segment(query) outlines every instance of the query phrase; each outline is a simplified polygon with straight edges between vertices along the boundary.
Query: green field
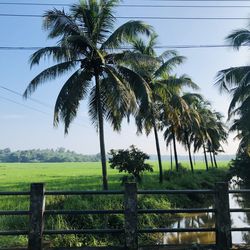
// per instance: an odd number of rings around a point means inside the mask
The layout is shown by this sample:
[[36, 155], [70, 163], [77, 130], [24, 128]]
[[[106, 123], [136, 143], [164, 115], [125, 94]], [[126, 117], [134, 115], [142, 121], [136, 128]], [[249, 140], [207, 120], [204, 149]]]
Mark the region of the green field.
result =
[[[28, 190], [31, 182], [45, 182], [47, 189], [52, 190], [58, 189], [67, 190], [77, 190], [82, 189], [87, 190], [100, 189], [102, 188], [101, 169], [101, 162], [92, 162], [74, 163], [69, 163], [0, 163], [0, 190]], [[120, 188], [120, 179], [124, 174], [120, 174], [117, 170], [113, 170], [108, 167], [108, 175], [110, 188]], [[147, 179], [147, 187], [150, 188], [157, 184], [158, 187], [158, 173], [157, 162], [150, 162], [154, 167], [154, 172], [149, 174], [144, 174], [144, 179]], [[202, 162], [197, 162], [194, 170], [205, 170], [205, 164]], [[164, 170], [170, 170], [170, 162], [164, 162], [163, 165]], [[227, 168], [228, 162], [219, 162], [219, 168]], [[188, 168], [188, 163], [184, 161], [183, 165]]]
[[[101, 167], [101, 163], [98, 162], [92, 163], [0, 163], [0, 191], [18, 191], [29, 190], [30, 183], [35, 182], [45, 182], [47, 190], [93, 190], [102, 188]], [[165, 171], [170, 168], [169, 163], [163, 163], [164, 171], [164, 182], [159, 185], [158, 178], [157, 162], [151, 162], [154, 167], [154, 172], [143, 175], [142, 183], [138, 185], [140, 189], [203, 189], [212, 188], [215, 182], [226, 180], [228, 162], [219, 162], [219, 169], [211, 169], [207, 173], [204, 163], [198, 162], [195, 167], [196, 170], [194, 174], [187, 170], [183, 170], [179, 174]], [[123, 204], [123, 200], [121, 196], [90, 196], [46, 196], [46, 209], [73, 210], [85, 210], [122, 209]], [[123, 217], [120, 215], [114, 215], [100, 216], [96, 215], [72, 216], [56, 216], [50, 216], [46, 218], [45, 229], [68, 229], [95, 228], [120, 228], [123, 224]], [[207, 197], [181, 195], [168, 197], [161, 195], [150, 197], [141, 195], [138, 199], [138, 206], [142, 208], [150, 208], [167, 209], [173, 207], [199, 207], [208, 201]], [[112, 244], [116, 245], [123, 242], [123, 238], [105, 237], [79, 236], [70, 235], [62, 236], [46, 237], [46, 244], [51, 247], [64, 246], [68, 246], [103, 245]], [[17, 230], [27, 230], [28, 222], [28, 216], [0, 216], [0, 231]], [[0, 210], [29, 210], [29, 197], [17, 197], [4, 196], [0, 198]], [[140, 218], [139, 223], [139, 227], [164, 227], [176, 219], [165, 215], [154, 216], [149, 214]], [[27, 237], [21, 236], [19, 237], [0, 237], [0, 247], [15, 247], [26, 246], [27, 242]], [[108, 168], [108, 176], [110, 189], [122, 189], [120, 178], [124, 175], [115, 170]], [[154, 242], [158, 240], [154, 235], [139, 239], [143, 242]], [[188, 167], [188, 163], [182, 163], [183, 166]]]

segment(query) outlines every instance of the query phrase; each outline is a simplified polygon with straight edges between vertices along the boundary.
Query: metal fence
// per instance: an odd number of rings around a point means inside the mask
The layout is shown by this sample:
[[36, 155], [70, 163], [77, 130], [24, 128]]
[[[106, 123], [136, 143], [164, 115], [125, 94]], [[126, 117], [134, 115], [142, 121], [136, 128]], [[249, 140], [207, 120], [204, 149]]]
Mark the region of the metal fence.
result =
[[[13, 236], [24, 235], [28, 236], [28, 246], [24, 249], [33, 250], [43, 250], [43, 239], [45, 235], [88, 234], [110, 234], [114, 235], [121, 234], [125, 235], [124, 246], [97, 248], [83, 247], [78, 249], [118, 249], [127, 249], [131, 250], [140, 249], [167, 249], [167, 246], [150, 246], [138, 247], [138, 234], [185, 232], [215, 232], [216, 236], [216, 243], [215, 248], [221, 250], [229, 250], [232, 246], [231, 231], [250, 231], [250, 228], [231, 228], [230, 213], [237, 212], [250, 212], [250, 208], [238, 209], [230, 209], [229, 202], [229, 193], [233, 194], [240, 193], [250, 193], [250, 190], [228, 190], [228, 183], [216, 183], [215, 188], [210, 190], [138, 190], [136, 183], [126, 183], [123, 191], [120, 190], [116, 191], [112, 190], [108, 191], [45, 191], [45, 185], [42, 183], [33, 183], [29, 192], [0, 192], [0, 196], [26, 196], [30, 196], [30, 209], [27, 211], [0, 211], [0, 216], [13, 216], [20, 215], [29, 216], [29, 225], [27, 230], [0, 231], [0, 236]], [[45, 196], [54, 196], [65, 195], [69, 196], [76, 195], [123, 195], [124, 203], [124, 209], [120, 210], [47, 210], [45, 207]], [[112, 214], [124, 214], [124, 224], [123, 228], [117, 229], [111, 229], [107, 228], [97, 229], [67, 230], [45, 230], [44, 226], [46, 215], [88, 215], [91, 214], [107, 215]], [[138, 229], [138, 215], [145, 214], [182, 214], [185, 213], [215, 213], [215, 227], [207, 228], [148, 228]], [[214, 196], [214, 204], [213, 208], [167, 209], [138, 209], [138, 203], [137, 201], [138, 195], [170, 195], [191, 194], [205, 194]], [[61, 250], [70, 248], [64, 248], [62, 246]]]

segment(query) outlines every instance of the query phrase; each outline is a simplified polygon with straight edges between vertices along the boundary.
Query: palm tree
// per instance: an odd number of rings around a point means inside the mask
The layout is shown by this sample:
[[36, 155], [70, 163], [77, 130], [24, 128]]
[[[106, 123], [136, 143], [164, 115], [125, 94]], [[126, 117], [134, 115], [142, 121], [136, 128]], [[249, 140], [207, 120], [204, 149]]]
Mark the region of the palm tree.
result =
[[[206, 167], [208, 171], [208, 162], [206, 152], [212, 151], [214, 154], [222, 149], [221, 142], [225, 142], [227, 138], [227, 134], [225, 126], [222, 120], [222, 115], [218, 112], [213, 111], [211, 108], [211, 104], [207, 101], [201, 99], [200, 101], [196, 103], [196, 109], [199, 114], [199, 121], [200, 119], [199, 126], [196, 130], [194, 130], [193, 138], [194, 146], [194, 151], [196, 152], [202, 148], [204, 155]], [[214, 158], [215, 160], [215, 155]]]
[[213, 114], [214, 118], [213, 119], [213, 126], [210, 126], [208, 130], [209, 138], [209, 139], [207, 143], [208, 152], [210, 153], [210, 157], [212, 165], [212, 166], [216, 165], [215, 166], [217, 169], [217, 163], [215, 155], [219, 152], [224, 152], [222, 145], [222, 141], [223, 143], [227, 142], [228, 132], [227, 134], [227, 129], [223, 121], [222, 122], [223, 116], [221, 113], [217, 112], [214, 111]]
[[[158, 99], [161, 98], [161, 87], [163, 83], [163, 80], [167, 80], [168, 76], [175, 67], [183, 62], [184, 58], [183, 56], [179, 56], [176, 51], [167, 51], [163, 52], [160, 56], [157, 56], [154, 47], [156, 44], [157, 34], [152, 34], [147, 44], [141, 39], [133, 39], [132, 43], [134, 51], [135, 52], [155, 59], [155, 63], [142, 63], [144, 64], [133, 63], [131, 64], [132, 68], [136, 70], [144, 79], [150, 87], [152, 94], [152, 101], [149, 106], [141, 105], [139, 106], [139, 110], [136, 116], [136, 122], [138, 130], [137, 133], [142, 133], [143, 128], [148, 136], [152, 129], [154, 132], [159, 169], [159, 182], [162, 183], [163, 179], [163, 174], [161, 156], [158, 133], [159, 126], [158, 124], [159, 116], [158, 103]], [[165, 75], [165, 79], [161, 78]]]
[[[250, 113], [250, 66], [241, 66], [239, 67], [234, 67], [222, 70], [218, 72], [216, 84], [219, 86], [221, 92], [225, 91], [231, 94], [232, 98], [228, 111], [228, 119], [232, 119], [234, 116], [233, 124], [230, 129], [230, 131], [237, 131], [237, 137], [240, 141], [238, 150], [238, 154], [244, 154], [250, 156], [250, 119], [249, 121]], [[234, 48], [238, 50], [242, 46], [250, 45], [250, 29], [239, 29], [234, 31], [225, 38]]]
[[167, 88], [165, 88], [166, 94], [165, 101], [164, 99], [161, 106], [162, 110], [162, 117], [161, 115], [162, 123], [162, 127], [165, 131], [164, 134], [164, 138], [168, 146], [172, 141], [173, 143], [174, 155], [176, 168], [177, 172], [179, 169], [178, 157], [176, 143], [177, 145], [177, 140], [181, 141], [181, 131], [183, 131], [185, 125], [184, 124], [188, 125], [186, 121], [191, 119], [190, 114], [191, 113], [189, 109], [188, 100], [188, 95], [190, 99], [192, 94], [186, 94], [182, 95], [182, 88], [186, 86], [186, 87], [190, 87], [193, 89], [198, 89], [198, 86], [191, 81], [193, 80], [184, 75], [179, 78], [174, 77], [169, 79]]
[[199, 114], [196, 109], [196, 103], [202, 100], [202, 96], [196, 93], [187, 93], [182, 96], [182, 98], [186, 103], [188, 105], [188, 109], [181, 115], [181, 119], [182, 121], [178, 129], [179, 130], [178, 135], [178, 139], [184, 146], [188, 152], [191, 171], [194, 172], [193, 159], [192, 161], [191, 147], [194, 137], [195, 131], [199, 128], [200, 122], [200, 118]]
[[143, 79], [136, 72], [121, 64], [121, 60], [129, 60], [137, 56], [129, 52], [114, 53], [114, 49], [118, 48], [139, 34], [143, 34], [150, 35], [152, 28], [140, 21], [129, 21], [114, 30], [115, 20], [113, 13], [114, 7], [118, 4], [119, 0], [83, 0], [78, 4], [72, 5], [68, 14], [63, 10], [54, 9], [46, 12], [44, 16], [43, 26], [48, 32], [48, 38], [58, 40], [56, 46], [43, 48], [35, 52], [31, 57], [30, 61], [31, 67], [40, 63], [41, 59], [49, 57], [53, 59], [56, 63], [55, 65], [46, 69], [36, 76], [29, 84], [24, 94], [25, 99], [31, 95], [40, 85], [49, 80], [53, 80], [67, 73], [73, 72], [68, 79], [63, 85], [57, 98], [54, 111], [54, 125], [57, 126], [60, 121], [64, 123], [66, 135], [72, 121], [76, 117], [79, 106], [81, 100], [89, 98], [89, 112], [91, 120], [97, 128], [99, 132], [100, 148], [102, 167], [103, 183], [103, 188], [108, 189], [105, 146], [104, 139], [104, 119], [108, 120], [112, 125], [115, 130], [120, 130], [121, 119], [129, 113], [134, 111], [139, 97], [140, 102], [148, 100], [149, 89]]

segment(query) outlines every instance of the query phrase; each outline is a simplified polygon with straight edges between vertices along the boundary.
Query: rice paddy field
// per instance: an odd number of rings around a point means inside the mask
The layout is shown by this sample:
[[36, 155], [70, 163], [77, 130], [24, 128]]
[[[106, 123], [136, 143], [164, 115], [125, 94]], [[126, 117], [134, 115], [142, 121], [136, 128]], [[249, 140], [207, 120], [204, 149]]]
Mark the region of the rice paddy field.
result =
[[[102, 190], [101, 165], [100, 161], [84, 163], [0, 163], [0, 191], [28, 191], [31, 183], [42, 182], [46, 184], [46, 190]], [[157, 162], [151, 162], [154, 167], [154, 172], [145, 174], [142, 181], [139, 185], [139, 189], [203, 189], [212, 188], [215, 182], [225, 180], [228, 172], [228, 162], [218, 162], [219, 169], [211, 168], [209, 172], [205, 171], [205, 164], [201, 162], [197, 162], [195, 166], [195, 172], [193, 175], [188, 169], [188, 163], [183, 162], [184, 169], [181, 173], [169, 172], [170, 164], [166, 162], [163, 163], [164, 173], [164, 182], [159, 185]], [[123, 205], [123, 197], [111, 196], [93, 196], [46, 196], [46, 209], [72, 210], [115, 209], [122, 209]], [[85, 216], [50, 216], [46, 218], [45, 225], [45, 229], [71, 229], [94, 228], [120, 228], [123, 224], [123, 217], [120, 215], [109, 215], [105, 216], [91, 215]], [[69, 235], [63, 236], [45, 237], [45, 245], [51, 247], [69, 246], [73, 247], [86, 246], [118, 245], [123, 243], [124, 237], [119, 238], [109, 237], [99, 237]], [[152, 208], [167, 209], [173, 207], [198, 206], [208, 199], [203, 197], [183, 196], [168, 197], [164, 196], [150, 197], [140, 196], [138, 206], [142, 208]], [[17, 230], [28, 230], [28, 216], [0, 216], [0, 231]], [[4, 196], [0, 198], [0, 210], [29, 210], [29, 197], [17, 197]], [[144, 227], [164, 227], [177, 219], [165, 216], [144, 215], [139, 222], [139, 226]], [[12, 237], [0, 236], [0, 247], [22, 247], [27, 245], [27, 236]], [[122, 189], [121, 179], [124, 174], [112, 169], [108, 168], [109, 189]], [[153, 234], [151, 238], [140, 238], [142, 242], [157, 242], [158, 238]]]
[[[102, 189], [101, 168], [101, 162], [90, 162], [74, 163], [70, 163], [0, 163], [0, 191], [15, 190], [28, 190], [31, 183], [38, 182], [42, 182], [46, 183], [46, 188], [50, 190], [81, 190], [81, 189], [85, 190]], [[151, 188], [155, 185], [158, 185], [158, 169], [156, 160], [150, 162], [154, 167], [154, 172], [144, 174], [144, 179], [147, 179], [146, 184], [141, 184], [146, 188]], [[110, 188], [112, 189], [121, 187], [120, 182], [120, 178], [125, 175], [108, 167], [108, 175]], [[194, 169], [197, 171], [205, 170], [205, 164], [202, 162], [197, 162]], [[218, 163], [220, 169], [228, 169], [228, 161], [222, 161]], [[170, 162], [163, 162], [163, 171], [170, 170]], [[183, 166], [188, 169], [189, 167], [188, 162], [182, 162]]]

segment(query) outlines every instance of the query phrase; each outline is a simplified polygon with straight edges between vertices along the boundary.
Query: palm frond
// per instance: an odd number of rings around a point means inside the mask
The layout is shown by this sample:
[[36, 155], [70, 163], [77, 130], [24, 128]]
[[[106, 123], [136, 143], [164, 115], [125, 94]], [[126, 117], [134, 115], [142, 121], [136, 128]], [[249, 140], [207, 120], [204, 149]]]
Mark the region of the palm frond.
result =
[[248, 47], [250, 44], [250, 31], [247, 29], [236, 29], [238, 30], [234, 30], [231, 34], [226, 37], [227, 42], [229, 42], [234, 48], [238, 50], [240, 47], [241, 46], [247, 45]]
[[65, 13], [64, 10], [59, 10], [56, 9], [45, 12], [44, 16], [43, 25], [44, 29], [49, 31], [48, 37], [50, 38], [54, 38], [61, 37], [69, 35], [76, 35], [80, 34], [80, 30], [79, 27], [74, 21], [71, 16]]
[[[115, 89], [116, 93], [116, 96], [112, 96], [113, 100], [114, 100], [115, 97], [117, 103], [118, 103], [120, 99], [120, 104], [125, 104], [126, 109], [122, 111], [128, 111], [128, 110], [131, 104], [131, 107], [134, 106], [133, 101], [135, 98], [134, 94], [130, 87], [128, 82], [127, 81], [126, 76], [122, 75], [116, 68], [107, 65], [104, 70], [107, 74], [110, 81], [109, 87], [112, 83], [113, 87], [112, 89]], [[104, 82], [107, 83], [107, 82], [108, 81]]]
[[120, 131], [121, 127], [121, 123], [123, 118], [128, 116], [129, 115], [130, 103], [130, 98], [126, 95], [128, 95], [127, 91], [125, 89], [125, 95], [123, 95], [124, 91], [123, 89], [121, 90], [123, 84], [118, 84], [114, 81], [113, 76], [114, 72], [111, 74], [107, 74], [107, 77], [103, 78], [101, 82], [101, 90], [103, 101], [104, 108], [106, 111], [105, 115], [105, 119], [110, 122], [114, 130], [119, 131]]
[[126, 67], [119, 65], [121, 66], [117, 66], [117, 67], [119, 71], [127, 81], [129, 85], [129, 86], [135, 95], [137, 101], [140, 105], [144, 105], [148, 106], [151, 101], [151, 90], [147, 82], [136, 72]]
[[39, 74], [30, 82], [23, 95], [25, 97], [23, 98], [28, 98], [37, 88], [40, 85], [49, 80], [53, 80], [57, 78], [57, 77], [67, 73], [75, 68], [75, 66], [79, 63], [75, 61], [68, 61], [66, 62], [60, 63], [46, 69]]
[[119, 2], [118, 0], [114, 0], [104, 1], [105, 0], [97, 1], [83, 0], [78, 4], [74, 4], [71, 8], [71, 12], [74, 17], [79, 22], [83, 24], [83, 28], [86, 34], [90, 37], [94, 44], [101, 43], [106, 39], [106, 37], [113, 29], [115, 18], [113, 14], [114, 8]]
[[152, 31], [152, 26], [148, 25], [141, 21], [129, 21], [127, 22], [116, 29], [103, 44], [102, 43], [101, 49], [112, 49], [116, 48], [125, 43], [127, 43], [131, 42], [134, 38], [135, 37], [140, 34], [144, 34], [148, 36], [150, 35]]
[[77, 59], [78, 56], [72, 51], [65, 47], [58, 46], [55, 46], [51, 47], [46, 47], [38, 50], [30, 56], [30, 65], [31, 69], [34, 65], [38, 65], [39, 64], [41, 59], [46, 59], [52, 57], [52, 59], [56, 62], [69, 61], [75, 59]]
[[[104, 100], [101, 89], [100, 90], [99, 95], [96, 90], [96, 86], [93, 86], [91, 90], [90, 91], [88, 105], [88, 113], [90, 117], [90, 119], [92, 123], [96, 128], [98, 131], [99, 126], [98, 111], [99, 107], [100, 108], [103, 115], [103, 118], [106, 114], [106, 107], [104, 104]], [[99, 102], [100, 100], [100, 107], [98, 104]], [[99, 101], [97, 100], [99, 99]]]
[[175, 50], [165, 50], [167, 51], [162, 52], [160, 56], [158, 58], [163, 62], [166, 60], [168, 60], [174, 57], [179, 56], [179, 53]]
[[156, 46], [156, 41], [158, 36], [154, 31], [149, 37], [149, 41], [146, 43], [142, 38], [138, 37], [133, 38], [130, 43], [131, 43], [134, 52], [139, 52], [139, 53], [153, 57], [157, 58], [156, 57], [156, 54], [154, 48], [155, 44]]
[[[244, 86], [245, 85], [240, 85], [231, 92], [232, 96], [232, 99], [229, 106], [228, 113], [229, 117], [231, 117], [232, 113], [232, 112], [237, 104], [241, 104], [244, 103], [245, 99], [247, 99], [250, 95], [250, 85]], [[242, 108], [241, 106], [240, 111]]]
[[163, 73], [168, 72], [166, 73], [171, 73], [172, 70], [177, 66], [181, 64], [182, 64], [185, 59], [185, 57], [181, 56], [175, 56], [162, 63], [162, 65], [156, 70], [154, 74], [156, 78], [157, 77], [160, 77]]
[[88, 49], [94, 49], [95, 47], [95, 46], [91, 40], [83, 33], [76, 35], [67, 36], [67, 38], [63, 39], [61, 43], [62, 44], [66, 47], [68, 48], [72, 48], [72, 50], [76, 51], [79, 53], [83, 53]]
[[161, 85], [166, 87], [170, 92], [180, 92], [183, 87], [189, 87], [193, 89], [198, 90], [199, 88], [199, 86], [194, 83], [190, 77], [184, 74], [179, 77], [173, 76], [167, 77], [169, 78], [157, 80], [157, 83]]
[[250, 66], [242, 66], [240, 67], [234, 67], [219, 71], [217, 74], [215, 84], [219, 86], [220, 92], [227, 91], [229, 91], [231, 87], [237, 86], [241, 83], [242, 79], [250, 72]]
[[88, 91], [89, 86], [91, 82], [92, 75], [88, 72], [83, 69], [80, 69], [75, 72], [65, 83], [62, 88], [57, 98], [54, 110], [54, 126], [57, 126], [60, 120], [64, 123], [65, 131], [67, 135], [69, 126], [72, 121], [76, 117], [80, 101], [85, 98]]
[[119, 1], [117, 0], [111, 0], [109, 1], [100, 1], [100, 12], [99, 10], [97, 21], [95, 25], [95, 29], [93, 33], [94, 34], [96, 34], [94, 38], [93, 38], [96, 42], [100, 43], [104, 42], [106, 38], [111, 32], [113, 30], [115, 21], [114, 10], [113, 10]]

